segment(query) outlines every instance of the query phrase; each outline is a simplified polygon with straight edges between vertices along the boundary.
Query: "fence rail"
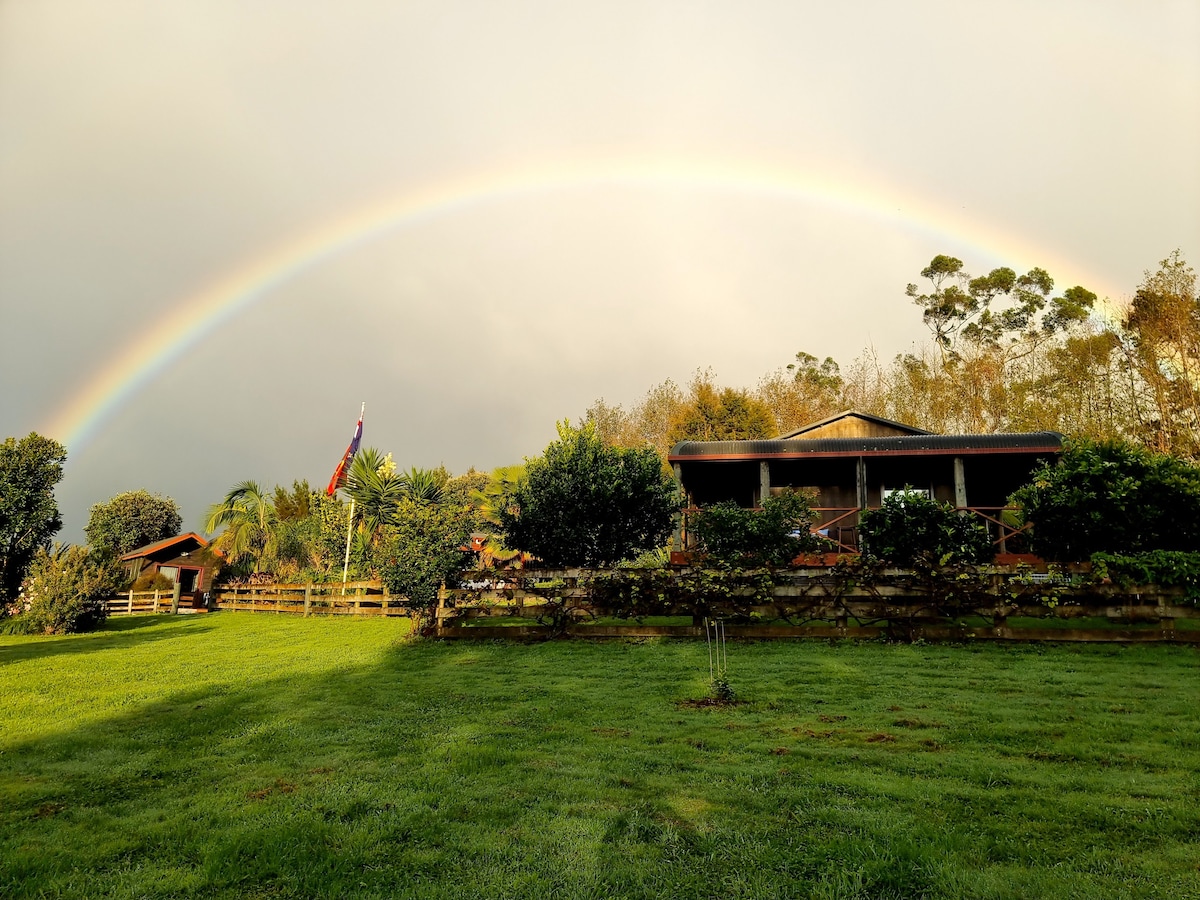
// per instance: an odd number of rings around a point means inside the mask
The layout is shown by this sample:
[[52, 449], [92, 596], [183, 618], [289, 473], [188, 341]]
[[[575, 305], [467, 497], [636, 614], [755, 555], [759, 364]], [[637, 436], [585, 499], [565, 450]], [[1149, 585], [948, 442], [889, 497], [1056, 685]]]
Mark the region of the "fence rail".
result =
[[224, 610], [284, 613], [306, 615], [408, 616], [411, 612], [404, 598], [392, 596], [379, 581], [360, 581], [343, 584], [262, 584], [229, 586], [212, 593], [211, 608]]
[[391, 596], [379, 581], [359, 581], [345, 584], [313, 584], [295, 583], [230, 585], [206, 594], [180, 593], [177, 585], [174, 592], [162, 591], [124, 592], [104, 600], [109, 616], [141, 614], [193, 613], [220, 610], [305, 614], [406, 616], [409, 612], [402, 599]]

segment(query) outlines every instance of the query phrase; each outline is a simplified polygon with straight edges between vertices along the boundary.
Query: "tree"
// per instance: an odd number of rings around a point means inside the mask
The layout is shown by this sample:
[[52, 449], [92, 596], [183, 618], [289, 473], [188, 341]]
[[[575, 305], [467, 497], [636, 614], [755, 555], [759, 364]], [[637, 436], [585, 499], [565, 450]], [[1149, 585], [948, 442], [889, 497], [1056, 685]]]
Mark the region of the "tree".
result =
[[1009, 502], [1022, 508], [1025, 520], [1032, 523], [1031, 542], [1034, 551], [1045, 558], [1057, 560], [1086, 560], [1095, 552], [1130, 554], [1154, 550], [1193, 551], [1200, 546], [1200, 467], [1123, 442], [1093, 442], [1081, 440], [1070, 443], [1056, 464], [1042, 463], [1029, 482], [1015, 492]]
[[23, 585], [21, 611], [18, 620], [18, 628], [29, 633], [60, 634], [88, 631], [99, 627], [108, 614], [103, 600], [121, 587], [122, 574], [112, 558], [99, 557], [84, 547], [73, 546], [65, 547], [59, 546], [52, 551], [42, 548], [38, 549]]
[[62, 479], [67, 450], [58, 442], [31, 432], [28, 436], [20, 440], [10, 437], [0, 444], [0, 606], [16, 597], [23, 579], [37, 551], [48, 547], [51, 538], [63, 526], [54, 495], [54, 487]]
[[679, 505], [673, 481], [665, 474], [661, 458], [653, 449], [619, 448], [606, 445], [589, 424], [574, 429], [566, 420], [558, 425], [559, 438], [548, 446], [541, 457], [527, 461], [525, 476], [513, 492], [511, 504], [496, 510], [510, 547], [531, 553], [550, 566], [605, 566], [665, 543]]
[[404, 477], [398, 474], [390, 453], [384, 456], [378, 449], [368, 447], [359, 451], [352, 463], [344, 490], [355, 501], [356, 509], [364, 530], [373, 535], [380, 527], [394, 523], [397, 507], [406, 494], [406, 482]]
[[310, 515], [313, 491], [306, 480], [294, 480], [290, 491], [278, 484], [275, 488], [273, 502], [279, 520], [283, 522], [292, 522], [302, 520]]
[[520, 556], [520, 551], [512, 548], [505, 541], [503, 512], [515, 515], [518, 508], [516, 494], [526, 476], [526, 468], [523, 464], [496, 468], [486, 479], [483, 485], [473, 492], [471, 499], [478, 511], [477, 527], [486, 534], [480, 561], [485, 566], [501, 563], [507, 563]]
[[1177, 250], [1161, 262], [1157, 272], [1147, 272], [1136, 293], [1123, 324], [1126, 330], [1129, 357], [1149, 395], [1149, 411], [1141, 416], [1145, 426], [1145, 442], [1155, 450], [1194, 457], [1200, 454], [1200, 301], [1196, 289], [1196, 274]]
[[[929, 292], [922, 294], [916, 284], [908, 284], [906, 293], [923, 311], [923, 318], [944, 358], [952, 356], [957, 338], [961, 336], [978, 345], [998, 346], [1005, 337], [1011, 342], [1059, 332], [1073, 323], [1085, 321], [1097, 298], [1093, 293], [1079, 286], [1072, 287], [1060, 297], [1050, 298], [1055, 282], [1045, 270], [1036, 267], [1020, 277], [1008, 267], [997, 268], [984, 276], [972, 278], [964, 271], [962, 260], [938, 254], [920, 274], [931, 283]], [[992, 305], [1000, 298], [1005, 298], [1010, 304], [1000, 310]]]
[[701, 372], [696, 375], [690, 387], [690, 395], [687, 401], [675, 414], [670, 424], [667, 435], [672, 446], [684, 440], [703, 441], [742, 440], [773, 437], [776, 433], [775, 418], [770, 408], [747, 391], [730, 388], [717, 389], [709, 372]]
[[232, 488], [221, 503], [210, 507], [204, 530], [211, 533], [222, 527], [226, 529], [213, 543], [214, 549], [224, 553], [232, 568], [250, 564], [256, 574], [268, 569], [276, 554], [278, 517], [269, 493], [255, 481], [245, 481]]
[[177, 503], [172, 498], [150, 493], [144, 490], [122, 492], [107, 501], [92, 506], [85, 532], [90, 546], [101, 557], [116, 558], [135, 549], [179, 534], [182, 522]]
[[776, 433], [782, 434], [832, 415], [844, 408], [843, 390], [845, 386], [838, 364], [831, 356], [822, 361], [807, 352], [799, 351], [795, 357], [795, 362], [762, 378], [756, 390], [756, 397], [772, 411], [776, 422]]

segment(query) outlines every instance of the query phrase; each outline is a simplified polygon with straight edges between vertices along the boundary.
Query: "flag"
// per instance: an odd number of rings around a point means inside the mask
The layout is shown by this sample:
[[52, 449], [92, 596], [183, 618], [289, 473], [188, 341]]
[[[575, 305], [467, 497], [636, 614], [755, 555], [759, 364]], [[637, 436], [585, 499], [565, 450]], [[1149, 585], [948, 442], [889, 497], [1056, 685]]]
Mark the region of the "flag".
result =
[[327, 496], [333, 496], [336, 492], [346, 481], [351, 464], [358, 450], [362, 435], [363, 417], [365, 410], [364, 402], [353, 437], [343, 457], [337, 465], [327, 489]]

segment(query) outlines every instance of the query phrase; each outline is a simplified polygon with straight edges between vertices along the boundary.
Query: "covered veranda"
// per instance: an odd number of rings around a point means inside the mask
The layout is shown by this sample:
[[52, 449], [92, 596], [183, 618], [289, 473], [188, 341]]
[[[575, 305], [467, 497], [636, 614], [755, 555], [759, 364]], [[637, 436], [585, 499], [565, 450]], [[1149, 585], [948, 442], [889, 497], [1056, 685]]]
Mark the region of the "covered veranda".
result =
[[691, 546], [688, 525], [689, 517], [704, 505], [731, 500], [745, 507], [758, 508], [765, 497], [790, 489], [813, 493], [818, 516], [812, 530], [829, 540], [837, 552], [858, 553], [860, 516], [864, 510], [878, 508], [889, 492], [913, 489], [979, 518], [988, 529], [999, 554], [1012, 551], [1013, 537], [1024, 529], [1004, 522], [1008, 496], [1027, 481], [1039, 462], [1055, 458], [1062, 451], [1062, 436], [1054, 431], [1013, 434], [969, 435], [902, 434], [883, 437], [840, 437], [679, 443], [668, 457], [686, 499], [679, 540], [682, 549]]

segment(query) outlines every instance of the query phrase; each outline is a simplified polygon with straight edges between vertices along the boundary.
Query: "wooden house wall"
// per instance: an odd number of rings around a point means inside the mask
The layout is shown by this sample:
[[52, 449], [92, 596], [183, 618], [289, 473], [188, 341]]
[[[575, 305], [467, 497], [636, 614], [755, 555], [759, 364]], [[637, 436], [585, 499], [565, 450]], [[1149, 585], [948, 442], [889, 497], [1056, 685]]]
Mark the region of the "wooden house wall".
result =
[[801, 432], [795, 437], [807, 440], [812, 439], [874, 437], [887, 437], [911, 435], [912, 431], [854, 416], [847, 416], [812, 429]]
[[219, 565], [219, 560], [205, 548], [195, 548], [188, 551], [186, 557], [181, 547], [169, 547], [158, 553], [130, 561], [129, 571], [132, 578], [136, 578], [145, 571], [159, 570], [163, 567], [191, 568], [200, 570], [195, 591], [200, 592], [211, 590], [213, 578]]

